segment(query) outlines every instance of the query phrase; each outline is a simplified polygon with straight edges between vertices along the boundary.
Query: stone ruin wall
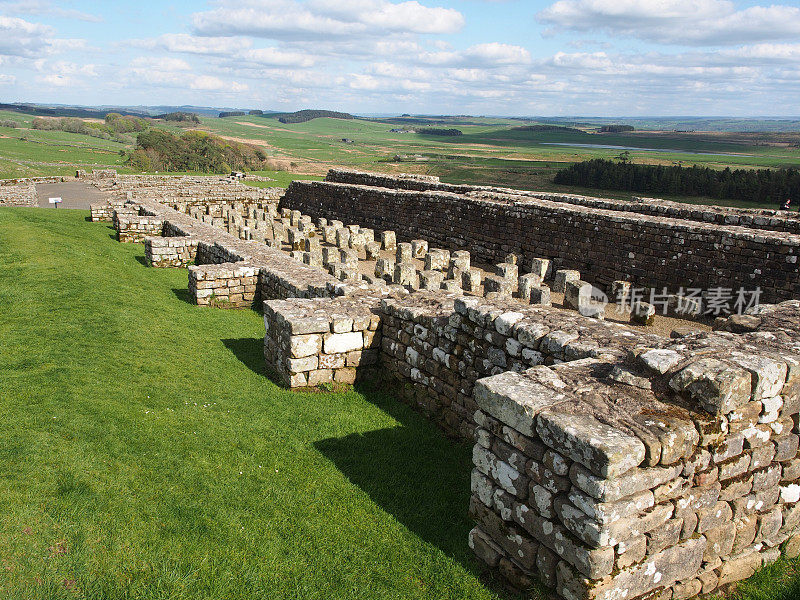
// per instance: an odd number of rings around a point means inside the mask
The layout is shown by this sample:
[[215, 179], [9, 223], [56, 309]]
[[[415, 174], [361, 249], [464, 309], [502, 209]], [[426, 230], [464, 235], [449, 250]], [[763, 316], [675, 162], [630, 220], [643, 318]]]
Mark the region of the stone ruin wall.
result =
[[[156, 266], [189, 266], [189, 285], [198, 304], [216, 304], [208, 298], [227, 297], [217, 306], [264, 306], [266, 366], [285, 386], [296, 387], [353, 382], [363, 375], [384, 374], [402, 399], [430, 417], [449, 435], [474, 441], [470, 513], [477, 523], [467, 540], [479, 559], [517, 588], [528, 588], [536, 577], [568, 600], [683, 599], [743, 579], [784, 552], [791, 556], [800, 555], [800, 325], [800, 301], [761, 306], [757, 314], [719, 319], [713, 332], [695, 332], [669, 340], [626, 325], [586, 318], [573, 311], [531, 304], [492, 292], [481, 298], [458, 291], [425, 291], [374, 280], [342, 281], [256, 239], [262, 223], [279, 221], [277, 208], [247, 209], [248, 225], [231, 211], [223, 219], [201, 209], [141, 199], [112, 210], [121, 239], [145, 240], [147, 260]], [[392, 213], [374, 202], [438, 200], [442, 193], [402, 192], [329, 184], [316, 188], [319, 203], [306, 210], [315, 216], [330, 218], [332, 198], [353, 209], [348, 218], [380, 229]], [[519, 251], [506, 241], [550, 226], [541, 212], [523, 228], [506, 226], [504, 238], [495, 246], [486, 238], [470, 249], [488, 253]], [[503, 219], [510, 205], [450, 195], [445, 200], [479, 204], [482, 218]], [[685, 226], [687, 244], [718, 243], [707, 225]], [[596, 213], [587, 212], [609, 229], [639, 219]], [[311, 202], [310, 185], [289, 191], [290, 202]], [[449, 247], [442, 242], [469, 239], [455, 232], [441, 236], [434, 228], [429, 241]], [[562, 203], [537, 205], [537, 210], [577, 210]], [[747, 237], [772, 239], [770, 233], [746, 232]]]
[[0, 206], [28, 206], [33, 207], [38, 206], [36, 194], [36, 183], [56, 183], [66, 180], [62, 177], [46, 177], [22, 178], [4, 180], [0, 180]]
[[592, 273], [595, 285], [608, 291], [614, 280], [627, 280], [639, 287], [661, 290], [665, 285], [673, 294], [681, 288], [762, 288], [762, 301], [773, 302], [800, 297], [800, 275], [798, 271], [800, 235], [728, 225], [718, 225], [661, 217], [643, 217], [639, 215], [498, 193], [481, 193], [480, 197], [438, 192], [412, 191], [325, 182], [292, 182], [280, 205], [330, 219], [352, 219], [371, 229], [394, 229], [401, 239], [427, 238], [432, 245], [454, 249], [469, 249], [475, 257], [487, 263], [501, 262], [508, 252], [520, 252], [525, 261], [542, 256], [552, 259], [556, 267]]
[[635, 197], [630, 201], [558, 193], [529, 191], [483, 186], [447, 184], [439, 181], [438, 177], [413, 175], [393, 176], [347, 170], [334, 170], [324, 178], [328, 182], [420, 191], [441, 191], [462, 194], [484, 192], [503, 192], [551, 201], [611, 210], [725, 225], [738, 225], [760, 229], [800, 234], [800, 213], [770, 209], [748, 209], [688, 204], [655, 198]]

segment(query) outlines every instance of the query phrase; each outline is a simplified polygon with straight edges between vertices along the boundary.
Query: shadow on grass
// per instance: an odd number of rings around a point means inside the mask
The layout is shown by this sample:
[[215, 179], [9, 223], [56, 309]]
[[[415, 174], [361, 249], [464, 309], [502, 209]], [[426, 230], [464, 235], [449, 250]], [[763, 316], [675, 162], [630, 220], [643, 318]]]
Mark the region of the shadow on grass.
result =
[[[239, 338], [237, 339], [221, 339], [222, 342], [236, 357], [240, 361], [252, 371], [258, 375], [269, 376], [266, 367], [263, 350], [264, 346], [264, 342], [263, 338]], [[276, 384], [277, 381], [270, 377]]]
[[138, 262], [142, 265], [149, 268], [147, 261], [145, 256], [136, 256], [135, 259]]
[[[368, 495], [376, 505], [391, 515], [421, 539], [435, 546], [478, 577], [482, 571], [467, 544], [468, 532], [474, 526], [468, 515], [470, 494], [471, 444], [449, 440], [430, 422], [394, 398], [389, 389], [376, 381], [357, 385], [357, 392], [400, 422], [400, 426], [321, 440], [313, 445], [355, 485]], [[508, 599], [519, 597], [502, 588], [498, 582], [481, 577], [484, 584], [500, 597]]]
[[173, 288], [172, 291], [176, 298], [186, 303], [194, 305], [193, 299], [188, 289], [189, 288]]

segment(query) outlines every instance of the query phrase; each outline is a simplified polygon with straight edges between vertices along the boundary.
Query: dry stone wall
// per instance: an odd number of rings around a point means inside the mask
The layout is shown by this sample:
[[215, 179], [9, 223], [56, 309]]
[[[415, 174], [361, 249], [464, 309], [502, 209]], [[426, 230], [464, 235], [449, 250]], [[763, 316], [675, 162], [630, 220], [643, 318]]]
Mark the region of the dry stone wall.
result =
[[5, 206], [28, 206], [33, 207], [38, 206], [36, 194], [36, 183], [56, 183], [66, 180], [62, 177], [53, 176], [51, 177], [21, 178], [0, 180], [0, 207]]
[[362, 292], [349, 296], [304, 301], [292, 300], [273, 300], [264, 302], [264, 321], [265, 325], [264, 354], [268, 366], [287, 387], [318, 386], [328, 384], [353, 384], [357, 378], [374, 374], [379, 361], [381, 337], [379, 309], [381, 297], [393, 292], [382, 290], [377, 292]]
[[331, 170], [325, 180], [331, 182], [376, 187], [422, 191], [442, 191], [460, 194], [477, 193], [508, 193], [551, 201], [610, 210], [724, 225], [737, 225], [752, 228], [800, 234], [800, 213], [770, 209], [749, 209], [687, 204], [655, 198], [633, 197], [631, 201], [592, 197], [571, 194], [549, 193], [480, 186], [447, 184], [439, 181], [438, 177], [413, 175], [388, 175], [348, 170]]
[[[568, 252], [546, 255], [540, 248], [562, 248], [565, 239], [613, 274], [614, 244], [584, 247], [581, 235], [612, 236], [624, 251], [643, 254], [659, 278], [675, 265], [664, 256], [669, 242], [681, 248], [682, 256], [723, 257], [730, 275], [692, 259], [680, 273], [736, 279], [753, 254], [763, 267], [790, 264], [795, 236], [785, 232], [651, 217], [625, 211], [480, 191], [481, 195], [365, 187], [344, 183], [294, 185], [285, 209], [200, 205], [170, 207], [151, 199], [128, 200], [112, 210], [121, 239], [141, 239], [148, 228], [158, 229], [159, 237], [144, 237], [148, 261], [155, 266], [189, 266], [189, 288], [197, 303], [225, 307], [263, 306], [266, 367], [285, 385], [292, 388], [351, 383], [366, 375], [381, 375], [398, 396], [428, 416], [449, 435], [474, 442], [469, 513], [477, 523], [466, 541], [483, 563], [522, 590], [538, 578], [567, 600], [680, 600], [743, 579], [781, 555], [800, 555], [800, 300], [791, 300], [716, 320], [713, 332], [696, 331], [670, 338], [552, 306], [529, 304], [549, 264], [529, 258], [545, 255], [563, 265], [572, 260]], [[402, 286], [360, 274], [354, 255], [354, 241], [386, 265], [379, 251], [393, 253], [409, 273]], [[465, 290], [442, 272], [450, 269], [465, 281], [472, 272], [468, 255], [450, 251], [466, 246], [491, 260], [504, 254], [485, 290]], [[579, 273], [556, 271], [567, 298], [579, 303], [586, 284]], [[345, 213], [363, 226], [337, 224], [334, 217]], [[436, 182], [407, 178], [402, 186], [431, 185]], [[513, 279], [529, 293], [509, 296]], [[419, 272], [411, 261], [424, 258], [425, 271]], [[531, 268], [520, 274], [516, 258]], [[396, 243], [395, 233], [414, 243]]]
[[[686, 337], [662, 348], [637, 347], [623, 363], [591, 358], [552, 366], [499, 374], [476, 382], [475, 399], [478, 405], [471, 513], [478, 523], [469, 539], [479, 557], [523, 585], [535, 573], [567, 599], [635, 598], [659, 592], [660, 597], [687, 598], [748, 577], [758, 568], [779, 558], [781, 543], [791, 556], [799, 553], [798, 414], [800, 407], [800, 370], [796, 345], [778, 347], [761, 344], [762, 337], [707, 334]], [[798, 302], [770, 308], [772, 312], [797, 314]]]
[[536, 257], [550, 258], [558, 268], [573, 269], [593, 274], [595, 284], [608, 290], [614, 280], [628, 280], [638, 287], [677, 292], [682, 288], [762, 289], [762, 301], [771, 302], [800, 297], [800, 272], [798, 263], [800, 236], [784, 232], [758, 230], [732, 225], [719, 225], [600, 209], [514, 195], [462, 195], [445, 192], [408, 191], [324, 182], [293, 182], [280, 205], [330, 219], [351, 218], [375, 230], [390, 229], [396, 231], [399, 239], [409, 240], [423, 237], [432, 245], [453, 250], [468, 249], [479, 260], [489, 263], [500, 263], [508, 253], [519, 253], [525, 263]]

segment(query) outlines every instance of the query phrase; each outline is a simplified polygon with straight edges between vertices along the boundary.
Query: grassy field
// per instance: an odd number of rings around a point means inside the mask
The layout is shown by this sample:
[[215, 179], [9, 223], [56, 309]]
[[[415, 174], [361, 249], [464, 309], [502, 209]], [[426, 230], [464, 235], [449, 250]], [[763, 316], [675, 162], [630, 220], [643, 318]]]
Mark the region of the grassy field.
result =
[[107, 225], [85, 222], [85, 212], [36, 209], [0, 209], [0, 391], [4, 427], [0, 428], [0, 596], [4, 598], [180, 599], [297, 598], [418, 598], [489, 599], [498, 597], [480, 581], [467, 545], [470, 448], [449, 442], [429, 423], [378, 387], [329, 394], [295, 393], [280, 389], [264, 375], [262, 351], [263, 325], [257, 312], [208, 310], [187, 303], [186, 271], [150, 269], [142, 265], [143, 246], [116, 243]]

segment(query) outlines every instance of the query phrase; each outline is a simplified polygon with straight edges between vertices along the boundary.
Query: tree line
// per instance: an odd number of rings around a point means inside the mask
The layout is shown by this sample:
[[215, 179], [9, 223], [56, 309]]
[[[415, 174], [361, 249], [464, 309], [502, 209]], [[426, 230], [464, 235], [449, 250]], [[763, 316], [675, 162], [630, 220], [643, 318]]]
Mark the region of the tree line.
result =
[[199, 124], [200, 120], [197, 114], [188, 112], [178, 111], [159, 115], [154, 118], [168, 121], [183, 123]]
[[634, 164], [627, 162], [615, 162], [603, 159], [595, 159], [573, 164], [555, 173], [554, 183], [559, 184], [603, 189], [685, 196], [703, 196], [721, 199], [729, 199], [778, 204], [790, 198], [797, 202], [800, 198], [800, 171], [794, 168], [778, 169], [729, 169], [718, 170], [694, 165], [690, 167]]
[[283, 113], [270, 115], [271, 118], [277, 118], [279, 122], [286, 124], [293, 124], [306, 122], [318, 118], [354, 119], [354, 116], [348, 113], [339, 112], [324, 110], [310, 110], [306, 109], [290, 113]]
[[460, 136], [464, 134], [461, 130], [453, 128], [423, 128], [417, 130], [417, 133], [426, 135], [447, 136]]
[[266, 155], [263, 150], [251, 145], [229, 141], [207, 133], [198, 131], [188, 131], [178, 135], [159, 129], [151, 129], [139, 134], [136, 147], [128, 162], [133, 168], [143, 171], [190, 171], [206, 173], [228, 173], [234, 170], [259, 170], [265, 168]]
[[620, 125], [607, 125], [601, 126], [599, 131], [602, 133], [617, 133], [630, 132], [635, 130], [634, 126], [628, 125], [618, 124]]
[[107, 113], [104, 124], [72, 117], [52, 118], [45, 118], [37, 117], [32, 120], [32, 129], [62, 131], [86, 135], [102, 139], [116, 141], [122, 143], [132, 143], [133, 139], [129, 134], [140, 132], [148, 128], [149, 124], [145, 119], [117, 113]]

